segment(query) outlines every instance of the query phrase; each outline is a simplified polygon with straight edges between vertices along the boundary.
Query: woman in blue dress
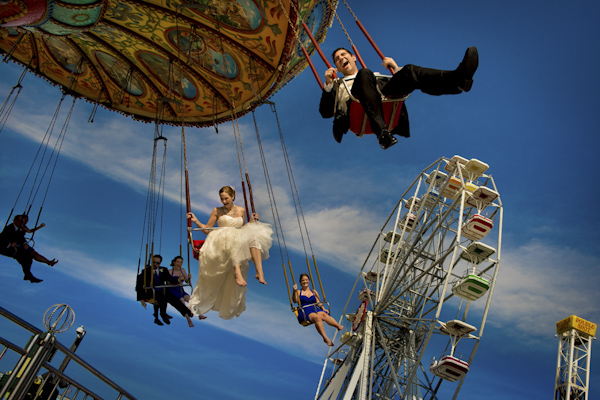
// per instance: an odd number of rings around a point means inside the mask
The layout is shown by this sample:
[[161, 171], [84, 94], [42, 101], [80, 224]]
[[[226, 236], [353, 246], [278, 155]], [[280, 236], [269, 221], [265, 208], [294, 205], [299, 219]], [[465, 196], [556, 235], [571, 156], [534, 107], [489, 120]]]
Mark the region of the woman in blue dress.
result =
[[178, 298], [185, 304], [189, 299], [189, 295], [183, 288], [183, 283], [191, 284], [191, 274], [188, 275], [184, 269], [182, 269], [183, 262], [183, 258], [181, 256], [177, 256], [171, 261], [170, 265], [172, 268], [168, 271], [172, 277], [178, 278], [179, 283], [179, 287], [168, 288], [169, 291]]
[[333, 342], [326, 335], [323, 323], [324, 322], [338, 330], [343, 329], [343, 326], [337, 323], [334, 318], [329, 315], [328, 312], [322, 309], [322, 304], [316, 290], [309, 288], [310, 279], [306, 273], [300, 274], [300, 291], [297, 287], [297, 283], [293, 285], [294, 292], [293, 297], [294, 302], [299, 304], [301, 308], [298, 313], [298, 318], [299, 322], [309, 321], [313, 323], [318, 333], [322, 336], [325, 343], [329, 346], [333, 346]]
[[[183, 285], [186, 284], [191, 285], [191, 281], [192, 275], [187, 273], [183, 267], [182, 269], [183, 261], [183, 257], [177, 256], [171, 261], [170, 266], [172, 267], [169, 271], [169, 273], [172, 277], [177, 278], [180, 286], [166, 288], [185, 305], [189, 301], [190, 297], [188, 293], [184, 290]], [[206, 316], [200, 314], [199, 317], [200, 320], [206, 319]]]

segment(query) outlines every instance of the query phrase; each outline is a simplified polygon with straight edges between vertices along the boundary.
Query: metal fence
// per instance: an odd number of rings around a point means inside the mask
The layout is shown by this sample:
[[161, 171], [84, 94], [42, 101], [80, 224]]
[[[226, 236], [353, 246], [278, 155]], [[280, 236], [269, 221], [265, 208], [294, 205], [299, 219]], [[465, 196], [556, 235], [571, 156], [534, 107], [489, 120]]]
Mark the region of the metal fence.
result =
[[[77, 339], [71, 349], [67, 348], [56, 339], [52, 328], [44, 332], [1, 307], [0, 315], [31, 334], [30, 338], [25, 347], [21, 347], [0, 336], [0, 361], [9, 353], [15, 353], [19, 359], [11, 371], [5, 371], [0, 380], [0, 399], [13, 400], [70, 400], [81, 399], [96, 400], [114, 398], [118, 400], [124, 399], [137, 400], [132, 395], [104, 375], [74, 353], [78, 343]], [[76, 381], [77, 378], [65, 375], [64, 370], [69, 362], [74, 362], [98, 380], [98, 384], [93, 384], [97, 391], [101, 390], [103, 395], [98, 394]], [[63, 353], [65, 357], [58, 368], [49, 364], [57, 351]], [[78, 341], [82, 339], [85, 331], [78, 329]], [[114, 396], [105, 394], [114, 392]]]

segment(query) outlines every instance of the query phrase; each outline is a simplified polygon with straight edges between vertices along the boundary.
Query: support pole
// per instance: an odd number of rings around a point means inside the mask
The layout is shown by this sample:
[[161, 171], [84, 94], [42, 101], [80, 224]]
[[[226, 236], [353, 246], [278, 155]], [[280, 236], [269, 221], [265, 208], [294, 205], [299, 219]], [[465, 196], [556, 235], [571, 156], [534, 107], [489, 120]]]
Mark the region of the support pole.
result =
[[248, 192], [250, 200], [250, 204], [252, 213], [256, 213], [255, 208], [253, 200], [253, 196], [252, 189], [248, 173], [246, 171], [245, 175], [246, 181], [248, 185]]
[[[85, 336], [86, 332], [83, 326], [76, 329], [77, 336], [71, 347], [69, 350], [71, 353], [75, 353], [79, 345]], [[67, 354], [58, 369], [58, 371], [62, 374], [66, 368], [69, 363], [71, 359]], [[52, 384], [56, 386], [60, 379], [58, 376], [54, 376], [53, 381], [52, 379]]]
[[[188, 277], [190, 273], [190, 246], [192, 249], [192, 253], [194, 246], [193, 242], [192, 229], [192, 220], [187, 218], [187, 214], [191, 212], [191, 202], [189, 184], [189, 176], [187, 166], [187, 155], [185, 135], [185, 127], [182, 123], [182, 141], [183, 155], [184, 171], [185, 185], [186, 207], [187, 234], [187, 239], [188, 243], [187, 250]], [[181, 253], [181, 247], [179, 252]]]
[[[385, 57], [381, 50], [379, 48], [374, 41], [366, 29], [358, 19], [356, 19], [356, 23], [361, 31], [362, 31], [366, 38], [380, 57], [383, 60]], [[395, 72], [394, 68], [388, 67], [389, 70], [393, 75]]]
[[303, 20], [302, 25], [307, 35], [311, 41], [315, 49], [318, 53], [327, 67], [328, 68], [332, 68], [331, 64], [325, 56], [320, 47], [306, 23]]
[[[356, 23], [359, 28], [363, 33], [366, 38], [380, 57], [382, 60], [386, 57], [384, 55], [365, 28], [358, 18], [349, 6], [347, 2], [343, 0], [344, 3], [355, 20]], [[393, 68], [388, 68], [393, 75], [395, 71]]]
[[315, 78], [321, 89], [322, 91], [323, 89], [323, 83], [320, 77], [317, 72], [315, 67], [307, 51], [304, 46], [300, 43], [301, 49], [312, 71]]
[[242, 183], [242, 187], [244, 199], [244, 201], [246, 212], [247, 221], [249, 222], [250, 218], [250, 213], [247, 211], [249, 210], [248, 206], [246, 190], [245, 182], [243, 180]]

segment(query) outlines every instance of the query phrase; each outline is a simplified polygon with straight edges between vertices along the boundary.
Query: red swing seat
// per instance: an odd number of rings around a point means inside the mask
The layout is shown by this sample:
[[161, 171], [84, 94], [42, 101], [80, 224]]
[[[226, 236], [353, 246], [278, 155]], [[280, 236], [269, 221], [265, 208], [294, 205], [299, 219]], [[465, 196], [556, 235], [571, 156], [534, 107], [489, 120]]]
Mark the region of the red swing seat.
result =
[[[356, 134], [359, 137], [365, 134], [373, 134], [368, 117], [359, 101], [353, 99], [350, 106], [350, 110], [349, 114], [350, 118], [350, 126], [349, 130]], [[394, 127], [398, 125], [400, 118], [402, 109], [403, 99], [384, 99], [382, 103], [384, 118], [389, 131], [391, 131]]]
[[193, 256], [197, 261], [199, 258], [199, 253], [200, 249], [204, 243], [206, 241], [204, 240], [193, 240]]

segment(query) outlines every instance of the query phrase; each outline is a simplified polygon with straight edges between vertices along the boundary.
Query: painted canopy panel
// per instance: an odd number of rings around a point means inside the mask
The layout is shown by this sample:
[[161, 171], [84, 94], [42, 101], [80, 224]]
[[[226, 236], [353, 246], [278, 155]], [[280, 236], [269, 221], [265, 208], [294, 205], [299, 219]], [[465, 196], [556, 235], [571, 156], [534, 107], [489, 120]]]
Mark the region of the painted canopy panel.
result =
[[231, 119], [233, 111], [237, 117], [255, 108], [257, 98], [267, 99], [308, 66], [297, 43], [298, 34], [310, 53], [313, 47], [300, 26], [305, 21], [318, 41], [323, 42], [337, 2], [325, 0], [48, 0], [9, 0], [6, 4], [0, 3], [0, 51], [8, 54], [11, 60], [21, 63], [53, 83], [65, 87], [73, 96], [82, 96], [105, 107], [144, 121], [152, 121], [158, 117], [165, 122], [207, 126]]

